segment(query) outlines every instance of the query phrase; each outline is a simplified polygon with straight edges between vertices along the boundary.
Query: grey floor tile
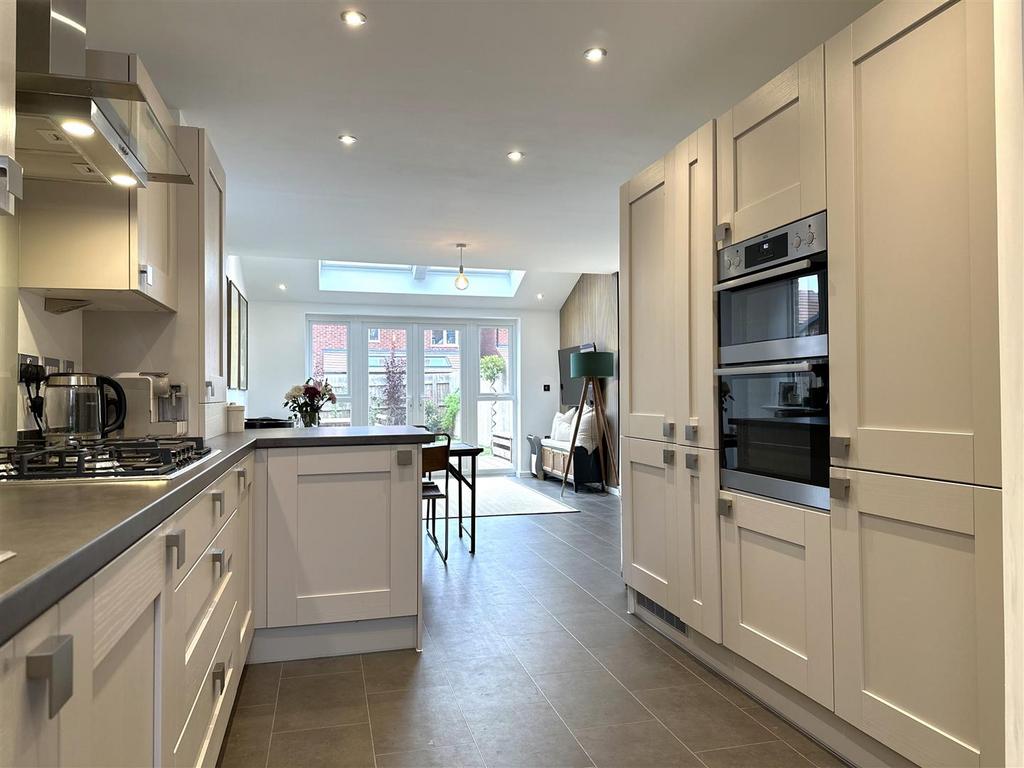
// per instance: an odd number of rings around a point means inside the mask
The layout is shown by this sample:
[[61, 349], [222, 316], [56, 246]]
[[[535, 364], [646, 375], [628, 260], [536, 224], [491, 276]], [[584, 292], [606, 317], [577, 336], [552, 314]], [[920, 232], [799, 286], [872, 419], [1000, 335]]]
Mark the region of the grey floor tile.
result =
[[405, 650], [368, 654], [362, 657], [362, 669], [367, 693], [378, 693], [420, 687], [446, 686], [448, 682], [444, 666], [442, 653], [435, 647], [421, 653], [411, 650]]
[[652, 719], [652, 715], [620, 684], [604, 669], [592, 670], [583, 670], [536, 676], [537, 683], [554, 708], [572, 730], [597, 726], [637, 722]]
[[545, 608], [535, 601], [530, 604], [506, 605], [493, 605], [488, 610], [489, 624], [495, 633], [505, 637], [556, 631], [562, 628], [556, 620]]
[[587, 592], [578, 586], [572, 585], [566, 587], [546, 588], [540, 588], [533, 590], [534, 597], [543, 607], [556, 616], [567, 613], [576, 613], [597, 610], [601, 608], [601, 604]]
[[457, 745], [444, 747], [436, 747], [414, 751], [377, 755], [377, 768], [484, 768], [484, 761], [473, 741]]
[[603, 608], [599, 610], [558, 615], [558, 621], [586, 647], [608, 646], [620, 643], [629, 643], [634, 642], [639, 633], [610, 611]]
[[453, 746], [472, 739], [451, 687], [429, 687], [368, 695], [370, 718], [375, 752], [379, 754], [412, 751], [440, 746]]
[[265, 765], [270, 744], [270, 737], [275, 708], [274, 704], [235, 708], [223, 745], [221, 758], [219, 764], [220, 768], [249, 768], [256, 765]]
[[837, 757], [781, 718], [762, 706], [757, 706], [743, 710], [760, 723], [777, 737], [791, 746], [813, 763], [820, 768], [840, 768], [846, 764]]
[[700, 760], [657, 720], [639, 723], [605, 726], [576, 730], [575, 735], [598, 768], [697, 768], [702, 766]]
[[518, 659], [512, 654], [503, 656], [449, 661], [447, 665], [447, 675], [456, 697], [463, 709], [498, 704], [510, 704], [543, 701], [544, 697]]
[[270, 704], [274, 704], [276, 701], [282, 665], [278, 662], [268, 664], [254, 664], [246, 665], [240, 684], [240, 688], [237, 700], [237, 706], [254, 706]]
[[360, 672], [361, 664], [359, 655], [348, 655], [344, 656], [326, 657], [283, 662], [281, 674], [283, 678], [347, 672]]
[[593, 765], [589, 758], [549, 704], [541, 702], [527, 705], [483, 707], [466, 712], [466, 717], [485, 762], [489, 768], [581, 768]]
[[354, 725], [315, 729], [274, 734], [269, 755], [268, 768], [374, 768], [374, 758], [368, 724]]
[[277, 709], [274, 724], [274, 732], [347, 725], [367, 722], [366, 700], [361, 671], [304, 677], [281, 678]]
[[634, 641], [618, 643], [608, 646], [594, 646], [591, 650], [604, 666], [628, 689], [633, 691], [663, 687], [674, 687], [694, 684], [703, 685], [701, 680], [670, 656], [644, 638], [637, 636]]
[[556, 632], [527, 635], [513, 638], [509, 638], [508, 642], [513, 652], [530, 675], [539, 675], [576, 670], [599, 669], [600, 665], [590, 652], [566, 631], [562, 629]]
[[700, 752], [699, 757], [710, 768], [780, 768], [810, 768], [811, 764], [806, 759], [784, 742], [776, 741], [766, 743]]
[[676, 688], [665, 688], [636, 692], [637, 697], [681, 740], [695, 753], [704, 750], [743, 745], [773, 740], [775, 736], [745, 713], [705, 685], [690, 685]]

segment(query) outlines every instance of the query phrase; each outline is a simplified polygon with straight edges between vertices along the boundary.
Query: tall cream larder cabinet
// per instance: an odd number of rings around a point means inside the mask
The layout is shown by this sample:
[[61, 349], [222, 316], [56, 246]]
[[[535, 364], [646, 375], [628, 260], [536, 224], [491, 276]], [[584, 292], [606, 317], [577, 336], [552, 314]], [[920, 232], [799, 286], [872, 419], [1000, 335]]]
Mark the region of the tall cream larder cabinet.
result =
[[919, 764], [944, 766], [997, 765], [1002, 755], [1001, 539], [992, 5], [986, 1], [964, 0], [951, 3], [882, 3], [826, 43], [827, 160], [829, 212], [832, 510], [836, 714]]
[[679, 616], [690, 626], [716, 640], [721, 638], [720, 556], [716, 507], [718, 480], [717, 432], [713, 371], [714, 347], [713, 292], [714, 254], [714, 125], [709, 122], [665, 156], [622, 186], [620, 194], [620, 360], [622, 419], [623, 572], [627, 584]]

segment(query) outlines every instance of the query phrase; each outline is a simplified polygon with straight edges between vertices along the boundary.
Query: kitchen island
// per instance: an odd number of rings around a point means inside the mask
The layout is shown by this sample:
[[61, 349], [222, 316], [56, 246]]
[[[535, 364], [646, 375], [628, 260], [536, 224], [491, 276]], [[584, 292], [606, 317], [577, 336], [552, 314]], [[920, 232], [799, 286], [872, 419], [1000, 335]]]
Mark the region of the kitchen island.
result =
[[0, 547], [17, 553], [0, 564], [0, 699], [7, 728], [0, 729], [0, 764], [34, 765], [93, 764], [215, 764], [245, 661], [305, 658], [421, 645], [420, 447], [433, 436], [412, 426], [255, 430], [209, 439], [212, 454], [166, 480], [0, 481]]

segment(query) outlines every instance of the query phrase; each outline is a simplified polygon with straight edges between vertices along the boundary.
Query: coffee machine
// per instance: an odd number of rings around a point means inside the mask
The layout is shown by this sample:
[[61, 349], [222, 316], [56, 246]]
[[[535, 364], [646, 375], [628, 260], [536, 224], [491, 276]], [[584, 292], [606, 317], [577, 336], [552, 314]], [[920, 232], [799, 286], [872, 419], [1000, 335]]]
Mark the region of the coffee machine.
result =
[[188, 397], [185, 385], [171, 383], [167, 372], [122, 372], [114, 377], [124, 390], [127, 402], [127, 412], [122, 433], [125, 438], [167, 436], [185, 436], [188, 432]]

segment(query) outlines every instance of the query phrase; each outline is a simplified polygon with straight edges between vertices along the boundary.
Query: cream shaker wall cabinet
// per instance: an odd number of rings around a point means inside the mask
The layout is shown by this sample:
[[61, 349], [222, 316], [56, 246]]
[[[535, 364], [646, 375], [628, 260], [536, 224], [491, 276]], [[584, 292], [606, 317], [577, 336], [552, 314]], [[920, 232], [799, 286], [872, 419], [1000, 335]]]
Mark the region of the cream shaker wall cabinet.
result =
[[20, 169], [15, 157], [15, 41], [16, 7], [14, 2], [2, 2], [0, 6], [0, 163], [4, 166], [0, 173], [0, 444], [13, 444], [16, 438], [18, 408], [21, 399], [17, 396], [17, 354], [19, 238], [18, 223], [15, 215], [21, 204], [11, 190], [19, 191]]
[[831, 512], [836, 714], [916, 763], [927, 767], [999, 766], [1003, 764], [1003, 696], [1001, 494], [997, 489], [833, 468], [833, 485], [843, 490], [833, 495]]
[[831, 424], [833, 465], [992, 486], [1000, 486], [1000, 435], [996, 237], [992, 4], [962, 0], [954, 3], [882, 3], [826, 44], [828, 152]]
[[724, 244], [739, 242], [785, 224], [826, 209], [824, 80], [823, 49], [819, 46], [717, 119], [717, 162], [718, 226], [716, 236]]
[[19, 209], [21, 236], [19, 286], [55, 300], [67, 299], [87, 302], [90, 310], [172, 311], [177, 309], [178, 295], [175, 218], [175, 191], [170, 185], [155, 183], [144, 189], [125, 189], [117, 186], [88, 183], [30, 180], [24, 183], [25, 198]]

